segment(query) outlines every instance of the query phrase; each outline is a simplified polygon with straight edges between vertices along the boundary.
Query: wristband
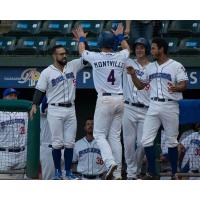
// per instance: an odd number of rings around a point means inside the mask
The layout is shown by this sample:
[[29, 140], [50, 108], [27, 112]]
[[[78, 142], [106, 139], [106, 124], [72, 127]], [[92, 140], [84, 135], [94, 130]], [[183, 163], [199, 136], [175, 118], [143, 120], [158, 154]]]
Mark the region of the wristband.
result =
[[117, 38], [120, 44], [124, 39], [124, 35], [123, 34], [119, 34], [118, 36], [117, 34]]
[[86, 38], [82, 36], [79, 38], [79, 42], [85, 42], [86, 40]]

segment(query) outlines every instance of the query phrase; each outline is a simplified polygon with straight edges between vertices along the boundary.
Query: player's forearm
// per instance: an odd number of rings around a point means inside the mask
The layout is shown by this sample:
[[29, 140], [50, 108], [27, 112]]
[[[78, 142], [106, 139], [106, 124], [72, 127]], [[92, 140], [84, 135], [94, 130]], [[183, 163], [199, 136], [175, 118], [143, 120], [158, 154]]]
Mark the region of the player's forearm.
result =
[[131, 76], [133, 83], [139, 91], [140, 90], [141, 90], [145, 88], [146, 84], [140, 81], [135, 74], [132, 74]]
[[131, 20], [126, 20], [126, 29], [129, 29], [130, 31]]
[[126, 39], [122, 40], [121, 45], [122, 49], [127, 49], [130, 53], [130, 48], [126, 40], [124, 40]]
[[85, 50], [85, 43], [83, 42], [79, 42], [79, 54], [82, 55], [82, 54]]
[[176, 92], [182, 92], [186, 90], [187, 88], [187, 81], [182, 81], [178, 83], [177, 83], [175, 87], [176, 88]]
[[39, 105], [41, 102], [44, 95], [44, 92], [39, 91], [41, 90], [36, 89], [33, 97], [33, 104], [35, 105]]

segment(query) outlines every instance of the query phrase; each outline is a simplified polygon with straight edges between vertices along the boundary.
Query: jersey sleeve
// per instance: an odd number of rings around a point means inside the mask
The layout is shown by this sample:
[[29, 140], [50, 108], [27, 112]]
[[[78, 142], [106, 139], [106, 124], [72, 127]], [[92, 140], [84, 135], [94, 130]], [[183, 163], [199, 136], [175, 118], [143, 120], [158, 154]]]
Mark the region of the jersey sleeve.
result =
[[72, 63], [73, 68], [74, 68], [76, 73], [85, 67], [85, 66], [88, 64], [84, 65], [83, 60], [82, 58], [78, 58], [80, 59], [76, 59], [71, 61]]
[[43, 70], [40, 75], [39, 79], [35, 88], [41, 91], [41, 92], [45, 92], [47, 88], [48, 82], [47, 75], [47, 71]]
[[82, 59], [91, 63], [92, 62], [93, 62], [95, 55], [94, 57], [95, 52], [87, 51], [89, 50], [84, 50], [82, 54]]
[[120, 51], [120, 54], [125, 60], [129, 58], [129, 54], [130, 54], [128, 50], [129, 49], [124, 49]]
[[183, 65], [180, 64], [177, 69], [176, 77], [176, 81], [178, 82], [186, 80], [188, 80], [188, 77], [185, 69]]

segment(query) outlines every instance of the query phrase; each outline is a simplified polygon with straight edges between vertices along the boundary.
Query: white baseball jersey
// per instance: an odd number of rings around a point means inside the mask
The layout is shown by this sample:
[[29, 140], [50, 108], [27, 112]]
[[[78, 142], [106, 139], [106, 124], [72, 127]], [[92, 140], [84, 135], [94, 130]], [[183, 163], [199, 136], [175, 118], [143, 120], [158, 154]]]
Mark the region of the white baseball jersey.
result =
[[181, 144], [185, 147], [186, 151], [185, 153], [188, 157], [189, 158], [189, 162], [190, 170], [200, 170], [200, 134], [199, 132], [195, 132], [193, 133], [192, 133], [184, 139], [182, 140]]
[[93, 78], [95, 87], [97, 92], [101, 94], [102, 93], [114, 93], [112, 94], [122, 93], [122, 75], [125, 65], [126, 60], [129, 56], [129, 51], [126, 49], [119, 52], [107, 52], [109, 53], [103, 52], [98, 53], [96, 52], [92, 52], [85, 50], [82, 54], [83, 59], [87, 61], [92, 65], [93, 69]]
[[[134, 85], [132, 80], [131, 75], [127, 74], [127, 70], [125, 68], [123, 75], [123, 83], [124, 99], [132, 103], [141, 103], [147, 106], [149, 106], [150, 95], [148, 86], [146, 87], [142, 90], [138, 90]], [[138, 78], [141, 79], [141, 78], [149, 64], [144, 67], [141, 66], [137, 61], [137, 59], [128, 59], [126, 63], [126, 66], [133, 66], [136, 72]]]
[[170, 59], [164, 63], [160, 65], [156, 61], [150, 64], [142, 77], [143, 81], [150, 84], [150, 97], [157, 97], [163, 99], [171, 99], [177, 101], [181, 99], [182, 99], [182, 93], [180, 92], [174, 92], [172, 93], [168, 92], [168, 83], [176, 84], [177, 83], [181, 81], [188, 80], [188, 77], [182, 64], [172, 59]]
[[1, 110], [0, 115], [0, 147], [4, 148], [23, 147], [26, 145], [27, 141], [26, 142], [27, 137], [28, 117], [28, 113], [26, 112], [2, 112]]
[[45, 92], [46, 90], [46, 94], [48, 101], [47, 103], [56, 103], [73, 102], [75, 98], [76, 78], [77, 72], [83, 68], [84, 67], [82, 59], [80, 58], [81, 59], [76, 59], [69, 62], [67, 64], [64, 68], [63, 72], [62, 72], [53, 65], [51, 65], [42, 71], [40, 77], [36, 86], [36, 89], [41, 90], [39, 91]]
[[105, 171], [105, 167], [104, 163], [102, 159], [100, 150], [98, 147], [95, 139], [90, 142], [87, 141], [86, 137], [84, 137], [76, 142], [75, 144], [73, 156], [73, 162], [77, 162], [78, 160], [77, 170], [79, 173], [87, 175], [98, 175], [104, 172]]

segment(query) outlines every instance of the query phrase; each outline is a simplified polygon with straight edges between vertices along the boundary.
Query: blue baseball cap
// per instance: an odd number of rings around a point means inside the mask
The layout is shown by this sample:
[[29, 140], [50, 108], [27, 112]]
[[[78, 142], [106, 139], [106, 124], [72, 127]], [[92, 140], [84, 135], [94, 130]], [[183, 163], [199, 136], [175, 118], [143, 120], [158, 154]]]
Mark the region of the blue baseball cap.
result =
[[11, 94], [15, 94], [18, 95], [18, 92], [13, 88], [8, 88], [4, 90], [3, 93], [3, 97], [7, 96]]

